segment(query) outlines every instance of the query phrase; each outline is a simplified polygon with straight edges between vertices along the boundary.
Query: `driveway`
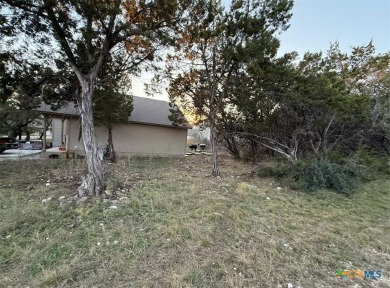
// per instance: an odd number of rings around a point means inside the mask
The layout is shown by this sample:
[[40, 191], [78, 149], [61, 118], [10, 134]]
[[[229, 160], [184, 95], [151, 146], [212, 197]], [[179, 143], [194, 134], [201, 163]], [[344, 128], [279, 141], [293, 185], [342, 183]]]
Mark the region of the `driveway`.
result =
[[29, 159], [35, 159], [40, 158], [40, 156], [41, 150], [25, 150], [13, 149], [9, 149], [0, 154], [0, 161], [6, 160], [10, 160]]

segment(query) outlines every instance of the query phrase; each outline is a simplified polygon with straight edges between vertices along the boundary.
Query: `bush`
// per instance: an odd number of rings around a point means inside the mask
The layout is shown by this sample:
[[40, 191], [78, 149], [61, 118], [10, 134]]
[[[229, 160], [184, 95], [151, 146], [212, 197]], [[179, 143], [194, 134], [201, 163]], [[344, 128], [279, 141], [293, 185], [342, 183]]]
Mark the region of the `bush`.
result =
[[298, 186], [306, 191], [311, 192], [321, 189], [326, 188], [342, 194], [349, 195], [355, 192], [360, 182], [360, 174], [361, 174], [357, 165], [349, 164], [340, 165], [327, 161], [310, 161], [302, 170], [302, 171], [295, 176], [295, 180], [298, 182]]
[[383, 155], [378, 154], [374, 152], [370, 149], [364, 146], [360, 146], [358, 150], [354, 154], [349, 157], [350, 161], [354, 162], [358, 165], [364, 167], [366, 170], [364, 174], [362, 175], [364, 180], [370, 181], [373, 180], [385, 178], [388, 178], [390, 174], [390, 158]]
[[301, 189], [308, 192], [313, 192], [322, 189], [329, 189], [342, 194], [350, 195], [356, 191], [361, 179], [361, 166], [353, 162], [347, 162], [343, 164], [339, 164], [327, 161], [312, 160], [309, 162], [299, 162], [295, 164], [289, 163], [275, 163], [262, 166], [258, 173], [258, 177], [272, 177], [293, 189]]
[[292, 176], [294, 171], [296, 171], [296, 169], [294, 169], [294, 165], [285, 163], [278, 163], [275, 165], [270, 165], [272, 164], [264, 165], [263, 165], [257, 173], [259, 177], [263, 178], [272, 177], [277, 179], [278, 180]]

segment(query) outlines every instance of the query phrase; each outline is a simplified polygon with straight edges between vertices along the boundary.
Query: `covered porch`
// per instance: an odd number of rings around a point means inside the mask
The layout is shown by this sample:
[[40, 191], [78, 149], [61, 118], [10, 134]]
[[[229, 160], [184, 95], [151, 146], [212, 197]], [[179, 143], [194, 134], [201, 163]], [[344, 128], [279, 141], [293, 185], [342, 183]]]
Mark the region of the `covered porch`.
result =
[[51, 147], [53, 148], [48, 148], [44, 150], [41, 151], [41, 156], [40, 158], [62, 159], [74, 159], [76, 156], [75, 152], [73, 151], [66, 150], [66, 148], [62, 149], [59, 148], [61, 147]]
[[71, 159], [75, 158], [75, 151], [70, 151], [69, 147], [70, 143], [69, 139], [70, 135], [70, 120], [78, 117], [78, 109], [70, 104], [64, 107], [57, 110], [52, 110], [50, 105], [42, 104], [37, 110], [43, 115], [44, 119], [43, 123], [44, 127], [43, 126], [44, 131], [47, 131], [49, 121], [51, 121], [52, 129], [52, 140], [51, 145], [48, 145], [47, 137], [45, 132], [42, 140], [43, 144], [42, 145], [41, 158], [50, 158]]

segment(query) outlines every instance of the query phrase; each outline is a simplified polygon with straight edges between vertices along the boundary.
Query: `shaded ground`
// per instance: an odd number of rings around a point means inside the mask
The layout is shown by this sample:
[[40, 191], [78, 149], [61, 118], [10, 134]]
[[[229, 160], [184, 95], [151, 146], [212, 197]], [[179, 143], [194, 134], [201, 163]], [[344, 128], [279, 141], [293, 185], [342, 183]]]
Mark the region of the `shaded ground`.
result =
[[[57, 287], [287, 287], [288, 282], [298, 287], [389, 287], [390, 261], [390, 179], [365, 184], [355, 196], [348, 198], [326, 191], [311, 195], [286, 189], [271, 179], [259, 179], [255, 175], [258, 168], [222, 157], [222, 178], [209, 178], [210, 165], [208, 156], [189, 157], [182, 159], [166, 159], [130, 158], [113, 165], [107, 163], [107, 174], [109, 178], [108, 194], [119, 192], [119, 198], [75, 205], [68, 201], [80, 181], [84, 164], [78, 160], [6, 161], [0, 162], [0, 220], [0, 286], [25, 287], [53, 286]], [[335, 277], [338, 268], [345, 269], [373, 269], [382, 271], [382, 278], [378, 280], [365, 280], [359, 279], [340, 281]]]

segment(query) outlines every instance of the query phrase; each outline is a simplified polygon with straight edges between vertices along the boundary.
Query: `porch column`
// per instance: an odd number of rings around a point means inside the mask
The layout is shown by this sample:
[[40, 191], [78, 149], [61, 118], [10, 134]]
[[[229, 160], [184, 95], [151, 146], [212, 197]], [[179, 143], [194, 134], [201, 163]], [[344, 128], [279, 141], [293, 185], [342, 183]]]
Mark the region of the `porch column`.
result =
[[67, 118], [66, 121], [66, 133], [65, 138], [66, 136], [65, 140], [66, 150], [68, 153], [69, 149], [69, 137], [70, 131], [69, 133], [70, 129], [69, 118]]
[[44, 133], [43, 136], [43, 143], [42, 152], [45, 152], [46, 150], [46, 135], [47, 123], [47, 119], [46, 115], [44, 115], [43, 124]]
[[61, 120], [61, 144], [59, 145], [63, 145], [64, 143], [64, 123], [65, 119], [63, 117]]

